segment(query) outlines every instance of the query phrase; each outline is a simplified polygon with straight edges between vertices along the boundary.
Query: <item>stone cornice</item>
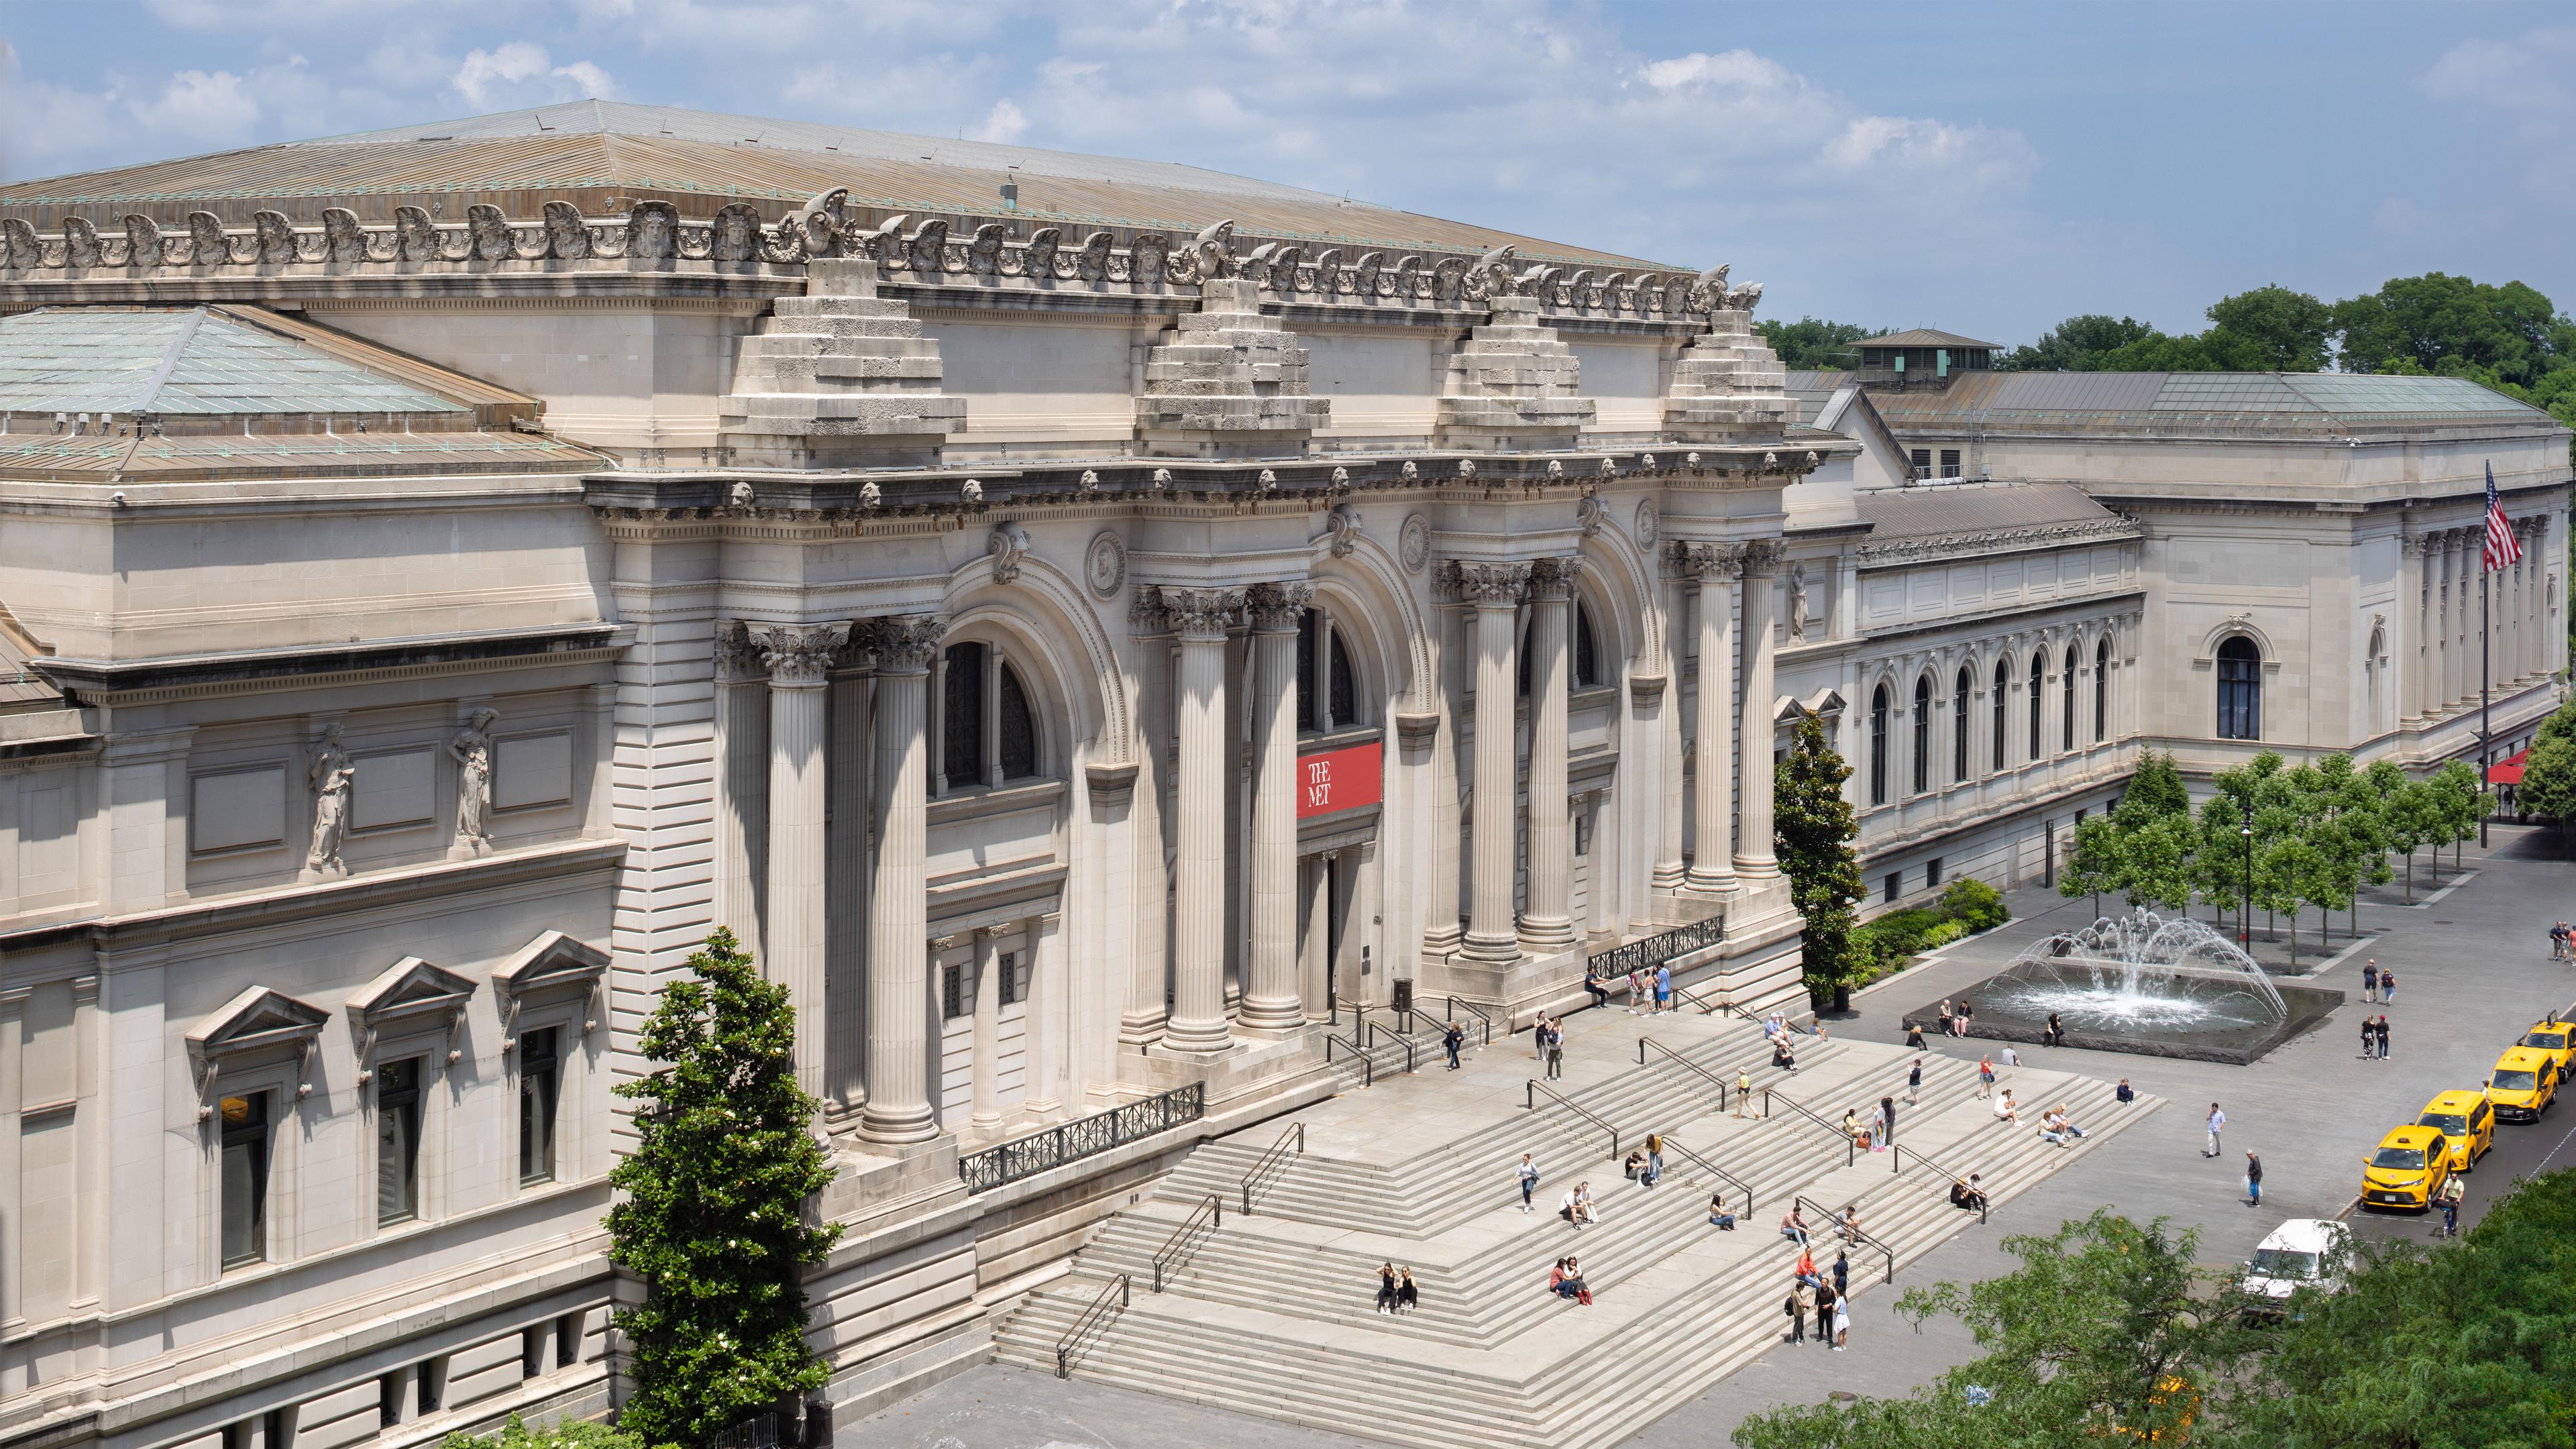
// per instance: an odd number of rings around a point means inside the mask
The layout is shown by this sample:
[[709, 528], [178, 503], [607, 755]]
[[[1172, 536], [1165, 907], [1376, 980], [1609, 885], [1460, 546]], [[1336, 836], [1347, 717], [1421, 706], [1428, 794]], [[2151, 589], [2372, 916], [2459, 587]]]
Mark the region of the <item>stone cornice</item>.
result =
[[1856, 550], [1860, 568], [1865, 571], [1975, 555], [2029, 552], [2115, 540], [2132, 540], [2144, 537], [2144, 531], [2133, 519], [2117, 518], [2053, 525], [1964, 531], [1881, 542], [1861, 541]]
[[[1867, 645], [1883, 644], [1944, 631], [1973, 630], [1976, 639], [1961, 643], [1990, 642], [1999, 632], [2008, 635], [2017, 630], [2054, 627], [2041, 621], [2041, 616], [2059, 613], [2099, 613], [2108, 605], [2127, 603], [2143, 605], [2146, 595], [2143, 589], [2129, 588], [2109, 592], [2048, 601], [2018, 607], [1906, 624], [1880, 630], [1863, 630], [1854, 642]], [[1998, 629], [2006, 621], [2012, 621], [2012, 629]]]
[[272, 688], [286, 679], [308, 687], [465, 673], [540, 662], [551, 668], [615, 658], [629, 642], [621, 626], [603, 622], [541, 629], [128, 660], [100, 660], [47, 656], [30, 659], [31, 666], [60, 688], [104, 704], [156, 703]]

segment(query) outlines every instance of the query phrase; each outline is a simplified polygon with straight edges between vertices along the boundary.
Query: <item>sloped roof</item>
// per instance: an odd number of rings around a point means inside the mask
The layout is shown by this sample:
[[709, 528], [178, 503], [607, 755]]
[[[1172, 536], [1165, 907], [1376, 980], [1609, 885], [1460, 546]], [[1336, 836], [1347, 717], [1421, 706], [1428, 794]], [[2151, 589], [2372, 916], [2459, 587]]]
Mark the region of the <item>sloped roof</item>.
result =
[[1935, 329], [1912, 329], [1857, 341], [1848, 345], [1856, 347], [1914, 347], [1918, 346], [1990, 349], [2001, 349], [2005, 344], [1979, 340]]
[[58, 307], [0, 318], [0, 412], [184, 415], [369, 414], [464, 414], [470, 408], [207, 308]]
[[2118, 516], [2074, 485], [2059, 483], [1958, 484], [1942, 483], [1902, 488], [1864, 490], [1854, 499], [1860, 515], [1874, 525], [1869, 538], [1872, 544], [1912, 538], [2119, 522]]
[[1882, 414], [1894, 427], [1967, 424], [2006, 428], [2030, 426], [2055, 430], [2186, 426], [2200, 422], [2231, 427], [2353, 427], [2377, 424], [2557, 424], [2545, 411], [2463, 378], [2271, 372], [1994, 372], [1954, 371], [1946, 388], [1873, 392]]
[[[534, 217], [545, 200], [566, 199], [590, 214], [616, 211], [640, 196], [662, 197], [696, 218], [741, 199], [772, 219], [820, 192], [847, 186], [851, 206], [870, 227], [896, 213], [1189, 232], [1230, 217], [1241, 234], [1342, 244], [1484, 252], [1509, 241], [1529, 259], [1626, 268], [1683, 269], [1187, 165], [601, 100], [581, 101], [0, 185], [0, 212], [48, 230], [73, 213], [103, 225], [131, 210], [174, 225], [203, 208], [238, 226], [266, 208], [311, 225], [325, 206], [346, 206], [365, 221], [390, 221], [394, 205], [443, 201], [442, 219], [462, 219], [466, 204], [491, 203], [513, 217]], [[1018, 204], [1005, 208], [999, 189], [1016, 181]]]

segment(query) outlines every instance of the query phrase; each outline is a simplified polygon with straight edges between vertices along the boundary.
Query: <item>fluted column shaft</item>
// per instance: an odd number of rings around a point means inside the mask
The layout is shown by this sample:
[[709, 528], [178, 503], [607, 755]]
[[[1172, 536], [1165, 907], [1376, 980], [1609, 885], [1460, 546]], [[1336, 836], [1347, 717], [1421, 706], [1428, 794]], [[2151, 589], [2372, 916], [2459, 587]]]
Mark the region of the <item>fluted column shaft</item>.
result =
[[973, 943], [974, 981], [972, 1046], [971, 1123], [977, 1131], [990, 1131], [1000, 1125], [1001, 1114], [998, 1101], [1000, 980], [997, 969], [998, 955], [993, 930], [976, 930]]
[[2456, 530], [2443, 534], [2444, 595], [2446, 606], [2444, 618], [2445, 664], [2442, 702], [2446, 707], [2456, 704], [2463, 696], [2463, 681], [2466, 650], [2467, 622], [2463, 599], [2461, 557], [2464, 552]]
[[1513, 887], [1515, 872], [1515, 727], [1517, 603], [1527, 574], [1523, 566], [1472, 564], [1458, 566], [1461, 590], [1476, 609], [1477, 639], [1469, 922], [1462, 953], [1474, 961], [1501, 963], [1519, 959], [1519, 944], [1513, 916]]
[[870, 875], [866, 1098], [860, 1133], [873, 1142], [897, 1144], [928, 1140], [939, 1131], [929, 1097], [928, 1036], [932, 1010], [928, 986], [927, 900], [925, 891], [928, 678], [943, 630], [935, 618], [911, 617], [879, 621], [874, 634], [877, 659], [875, 734], [877, 845]]
[[1572, 857], [1567, 784], [1569, 611], [1575, 560], [1541, 560], [1533, 566], [1530, 582], [1532, 655], [1527, 792], [1528, 889], [1519, 938], [1525, 950], [1540, 956], [1570, 948], [1575, 939], [1570, 910]]
[[1688, 884], [1700, 891], [1732, 891], [1738, 887], [1731, 862], [1733, 747], [1733, 598], [1739, 551], [1735, 546], [1701, 546], [1690, 549], [1691, 562], [1698, 575], [1699, 598], [1695, 834]]
[[1161, 592], [1181, 640], [1178, 691], [1179, 729], [1174, 1009], [1164, 1037], [1165, 1046], [1178, 1051], [1220, 1051], [1231, 1044], [1224, 997], [1228, 749], [1225, 729], [1226, 631], [1243, 598], [1239, 590], [1167, 589]]
[[2389, 652], [2399, 674], [2391, 683], [2397, 703], [2397, 714], [2401, 721], [2413, 721], [2423, 715], [2422, 653], [2427, 629], [2423, 616], [2424, 562], [2420, 538], [2409, 536], [2400, 540], [2401, 562], [2398, 605], [2394, 612], [2395, 629]]
[[826, 1088], [827, 1009], [824, 998], [827, 921], [826, 750], [829, 728], [827, 677], [833, 654], [849, 631], [846, 624], [764, 626], [751, 631], [769, 672], [770, 740], [767, 976], [788, 988], [795, 1013], [795, 1063], [799, 1085], [819, 1099]]
[[1676, 635], [1683, 618], [1684, 581], [1669, 578], [1662, 585], [1664, 604], [1664, 686], [1658, 705], [1656, 728], [1661, 745], [1662, 774], [1655, 854], [1651, 869], [1651, 889], [1660, 892], [1679, 891], [1685, 882], [1684, 844], [1685, 782], [1681, 712], [1680, 645]]
[[1249, 962], [1239, 1020], [1246, 1028], [1284, 1030], [1302, 1026], [1304, 1015], [1296, 948], [1296, 846], [1298, 781], [1296, 777], [1297, 622], [1313, 594], [1311, 583], [1260, 585], [1249, 591], [1255, 661], [1254, 770]]
[[[1738, 749], [1740, 834], [1733, 862], [1740, 876], [1765, 880], [1779, 873], [1773, 846], [1774, 740], [1774, 671], [1773, 578], [1778, 565], [1778, 546], [1763, 543], [1748, 550], [1745, 565], [1743, 640], [1744, 675]], [[1951, 687], [1946, 660], [1943, 665], [1945, 687]]]

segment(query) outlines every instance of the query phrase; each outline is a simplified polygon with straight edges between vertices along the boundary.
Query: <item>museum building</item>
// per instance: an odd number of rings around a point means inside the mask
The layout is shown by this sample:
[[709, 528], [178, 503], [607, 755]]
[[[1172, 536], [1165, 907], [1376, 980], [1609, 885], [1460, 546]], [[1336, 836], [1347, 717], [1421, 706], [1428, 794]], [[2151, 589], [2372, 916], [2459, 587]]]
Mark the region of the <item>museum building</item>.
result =
[[2563, 656], [2568, 433], [2537, 409], [2444, 378], [1995, 374], [1988, 344], [1929, 332], [1873, 340], [1853, 372], [1787, 375], [1750, 325], [1761, 292], [1715, 268], [1623, 257], [1187, 167], [615, 103], [584, 102], [0, 187], [0, 1445], [282, 1449], [418, 1444], [520, 1414], [604, 1413], [618, 1392], [605, 1185], [652, 995], [719, 926], [746, 941], [797, 1004], [797, 1063], [837, 1169], [820, 1209], [848, 1230], [812, 1279], [814, 1336], [845, 1414], [982, 1359], [996, 1322], [1191, 1145], [1398, 1069], [1433, 1017], [1509, 1027], [1579, 1003], [1587, 958], [1643, 943], [1712, 1008], [1797, 1008], [1799, 923], [1771, 850], [1773, 761], [1811, 715], [1850, 758], [1873, 909], [1956, 878], [2045, 879], [2077, 819], [2112, 800], [2144, 745], [2203, 775], [2265, 748], [2433, 763], [2476, 749], [2476, 541], [2491, 464], [2526, 548], [2492, 583], [2498, 740], [2523, 735], [2554, 704]]

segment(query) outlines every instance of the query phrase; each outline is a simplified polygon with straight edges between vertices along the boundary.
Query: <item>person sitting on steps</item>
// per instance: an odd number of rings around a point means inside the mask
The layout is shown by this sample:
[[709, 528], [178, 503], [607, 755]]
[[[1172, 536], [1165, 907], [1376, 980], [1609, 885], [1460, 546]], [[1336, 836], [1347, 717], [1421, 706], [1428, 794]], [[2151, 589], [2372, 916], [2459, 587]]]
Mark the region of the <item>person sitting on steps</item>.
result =
[[1969, 1210], [1984, 1211], [1987, 1206], [1987, 1199], [1979, 1186], [1981, 1175], [1973, 1173], [1964, 1180], [1955, 1180], [1950, 1191], [1950, 1201], [1954, 1206]]
[[1419, 1289], [1409, 1267], [1401, 1270], [1396, 1296], [1396, 1312], [1417, 1310], [1419, 1305]]
[[1396, 1271], [1391, 1262], [1383, 1265], [1380, 1270], [1380, 1282], [1376, 1297], [1375, 1311], [1394, 1312], [1397, 1299], [1397, 1282]]

